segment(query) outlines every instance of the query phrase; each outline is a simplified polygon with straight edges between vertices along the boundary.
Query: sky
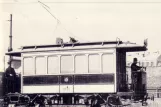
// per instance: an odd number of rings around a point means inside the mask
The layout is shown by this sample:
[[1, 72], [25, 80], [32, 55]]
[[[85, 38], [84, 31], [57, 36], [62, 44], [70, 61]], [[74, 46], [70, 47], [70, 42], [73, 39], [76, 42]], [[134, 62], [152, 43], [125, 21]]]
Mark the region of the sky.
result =
[[0, 70], [3, 70], [3, 60], [4, 54], [7, 50], [9, 43], [9, 28], [10, 24], [8, 20], [10, 19], [10, 14], [14, 15], [13, 16], [13, 49], [16, 49], [22, 46], [29, 45], [55, 44], [56, 38], [59, 37], [63, 38], [64, 41], [68, 42], [70, 36], [75, 38], [81, 42], [96, 41], [101, 41], [116, 40], [117, 37], [124, 41], [129, 41], [134, 42], [139, 44], [143, 44], [144, 39], [148, 38], [148, 51], [153, 52], [157, 51], [161, 51], [161, 0], [40, 0], [41, 3], [36, 0], [0, 0]]

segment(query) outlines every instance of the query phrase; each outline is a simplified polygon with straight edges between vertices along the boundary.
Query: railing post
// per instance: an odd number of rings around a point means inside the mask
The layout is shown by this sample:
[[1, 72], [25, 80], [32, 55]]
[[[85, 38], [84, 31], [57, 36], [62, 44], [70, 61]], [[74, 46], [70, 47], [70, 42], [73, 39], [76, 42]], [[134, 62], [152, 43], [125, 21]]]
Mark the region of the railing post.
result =
[[157, 94], [157, 98], [159, 98], [159, 88], [157, 88], [157, 93], [156, 91]]
[[158, 86], [158, 98], [160, 98], [160, 88]]

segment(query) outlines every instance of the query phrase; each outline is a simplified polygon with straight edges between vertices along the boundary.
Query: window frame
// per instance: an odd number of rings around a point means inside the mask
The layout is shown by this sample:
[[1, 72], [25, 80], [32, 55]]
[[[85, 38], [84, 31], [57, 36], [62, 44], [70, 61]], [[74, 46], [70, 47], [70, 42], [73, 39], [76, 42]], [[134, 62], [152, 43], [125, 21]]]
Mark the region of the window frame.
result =
[[[26, 56], [28, 57], [23, 57], [23, 75], [36, 75], [35, 68], [35, 57], [33, 56]], [[27, 58], [32, 58], [33, 68], [33, 74], [25, 74], [25, 59]]]
[[[47, 73], [47, 69], [46, 71], [47, 66], [46, 61], [46, 56], [41, 56], [43, 55], [39, 56], [35, 56], [35, 75], [46, 75]], [[36, 60], [38, 57], [43, 57], [44, 59], [44, 64], [45, 66], [44, 70], [45, 70], [43, 74], [37, 74], [36, 63], [37, 65]]]
[[[89, 67], [88, 64], [89, 66], [88, 59], [88, 54], [75, 54], [74, 57], [74, 73], [77, 74], [88, 74], [89, 73], [89, 69], [88, 71]], [[86, 64], [87, 69], [86, 67], [86, 72], [80, 73], [81, 72], [76, 72], [76, 57], [79, 56], [84, 56], [86, 61], [87, 66]]]
[[103, 60], [103, 55], [112, 55], [113, 59], [113, 67], [116, 68], [116, 64], [114, 63], [116, 63], [115, 58], [115, 54], [113, 53], [102, 53], [101, 58], [101, 69], [102, 67], [101, 73], [114, 73], [115, 72], [115, 68], [114, 70], [113, 68], [114, 71], [112, 72], [104, 72], [103, 65], [104, 67], [103, 63], [104, 65]]
[[[101, 65], [101, 57], [100, 53], [89, 53], [88, 56], [88, 73], [91, 74], [96, 74], [101, 73], [101, 68], [102, 70]], [[98, 72], [90, 72], [90, 62], [89, 64], [90, 60], [90, 57], [89, 59], [90, 55], [98, 55], [98, 59], [99, 63], [98, 61], [99, 65], [98, 63], [99, 69], [98, 67]]]
[[[60, 56], [58, 55], [48, 55], [47, 58], [47, 74], [52, 75], [60, 74]], [[49, 73], [49, 68], [48, 70], [49, 66], [49, 57], [56, 57], [58, 61], [57, 64], [58, 62], [58, 72], [56, 73]]]
[[[70, 74], [68, 73], [73, 74], [75, 73], [74, 69], [75, 65], [74, 62], [75, 64], [74, 60], [74, 56], [76, 55], [70, 54], [63, 54], [65, 55], [61, 55], [60, 58], [60, 74]], [[71, 56], [72, 60], [72, 70], [69, 72], [62, 72], [62, 57], [65, 56]]]

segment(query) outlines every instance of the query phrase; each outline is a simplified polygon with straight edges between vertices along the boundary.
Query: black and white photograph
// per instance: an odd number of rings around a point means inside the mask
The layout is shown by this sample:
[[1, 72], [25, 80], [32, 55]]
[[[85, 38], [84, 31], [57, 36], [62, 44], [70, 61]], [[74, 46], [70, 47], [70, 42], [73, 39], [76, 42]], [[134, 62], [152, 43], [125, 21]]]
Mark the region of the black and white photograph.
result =
[[161, 107], [161, 0], [0, 0], [0, 107]]

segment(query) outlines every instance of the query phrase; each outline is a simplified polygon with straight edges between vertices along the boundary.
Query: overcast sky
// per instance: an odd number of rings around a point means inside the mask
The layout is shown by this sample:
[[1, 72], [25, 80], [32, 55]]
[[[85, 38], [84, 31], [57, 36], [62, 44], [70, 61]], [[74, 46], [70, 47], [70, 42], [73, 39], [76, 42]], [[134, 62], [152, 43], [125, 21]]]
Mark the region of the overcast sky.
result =
[[[55, 44], [56, 37], [62, 37], [65, 41], [69, 41], [69, 36], [74, 37], [80, 41], [95, 41], [116, 40], [117, 37], [124, 41], [128, 41], [135, 42], [141, 44], [144, 39], [148, 38], [148, 48], [150, 52], [161, 51], [161, 0], [42, 0], [40, 1], [46, 5], [41, 4], [36, 0], [0, 0], [0, 69], [4, 68], [3, 67], [3, 57], [4, 53], [7, 49], [9, 40], [8, 38], [9, 34], [9, 22], [10, 14], [13, 14], [13, 49], [15, 49], [25, 45], [53, 44]], [[60, 22], [58, 24], [57, 18]], [[49, 10], [52, 14], [48, 13]], [[48, 11], [44, 9], [48, 9]]]

